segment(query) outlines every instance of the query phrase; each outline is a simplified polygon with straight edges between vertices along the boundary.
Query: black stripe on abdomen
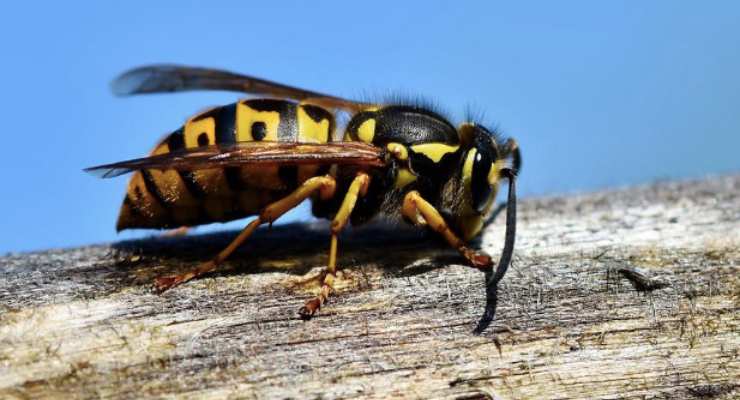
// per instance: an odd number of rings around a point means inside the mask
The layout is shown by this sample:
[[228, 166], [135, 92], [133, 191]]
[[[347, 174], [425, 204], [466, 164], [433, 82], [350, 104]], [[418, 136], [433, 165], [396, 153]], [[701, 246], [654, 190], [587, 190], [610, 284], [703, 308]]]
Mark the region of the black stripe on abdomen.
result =
[[213, 117], [215, 129], [215, 140], [216, 144], [232, 144], [236, 142], [236, 109], [237, 103], [215, 108], [205, 112], [193, 118], [193, 122]]
[[[129, 208], [129, 211], [133, 217], [138, 218], [142, 218], [143, 216], [138, 206], [137, 202], [136, 202], [131, 199], [129, 194], [127, 193], [124, 199], [123, 204]], [[141, 198], [141, 193], [139, 193], [139, 198]]]
[[285, 185], [288, 190], [292, 190], [298, 186], [298, 165], [284, 165], [279, 167], [278, 172], [278, 176], [283, 184]]
[[221, 109], [218, 115], [214, 116], [215, 126], [215, 138], [217, 144], [232, 144], [236, 142], [236, 103], [219, 108]]
[[296, 140], [298, 136], [297, 115], [297, 105], [292, 103], [286, 102], [286, 107], [282, 110], [278, 127], [278, 140], [282, 142], [291, 142]]
[[278, 112], [280, 116], [277, 131], [277, 141], [292, 142], [298, 137], [297, 132], [297, 104], [286, 100], [270, 99], [252, 99], [244, 103], [250, 108], [259, 112], [269, 111]]
[[247, 189], [248, 185], [242, 180], [241, 173], [241, 168], [235, 166], [233, 167], [227, 167], [223, 168], [224, 177], [227, 184], [230, 190], [235, 193], [243, 190]]
[[[192, 171], [177, 170], [177, 171], [187, 191], [196, 199], [204, 197], [205, 193], [202, 187], [198, 183]], [[183, 129], [181, 128], [168, 136], [167, 141], [169, 152], [185, 149]]]
[[192, 196], [197, 199], [203, 198], [206, 194], [204, 190], [198, 182], [193, 171], [187, 171], [177, 170], [178, 173], [185, 187]]
[[170, 205], [166, 200], [161, 192], [149, 170], [141, 170], [141, 172], [146, 189], [159, 204], [165, 209], [169, 209]]

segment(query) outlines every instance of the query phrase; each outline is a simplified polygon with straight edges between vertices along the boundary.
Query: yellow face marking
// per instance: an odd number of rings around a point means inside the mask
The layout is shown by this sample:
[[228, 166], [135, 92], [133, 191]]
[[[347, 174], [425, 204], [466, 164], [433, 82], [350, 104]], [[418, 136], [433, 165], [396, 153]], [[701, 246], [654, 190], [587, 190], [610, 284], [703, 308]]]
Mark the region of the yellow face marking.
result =
[[250, 107], [243, 102], [237, 104], [236, 130], [237, 142], [248, 141], [253, 141], [257, 140], [252, 135], [252, 127], [255, 122], [260, 122], [265, 124], [265, 130], [266, 136], [260, 140], [267, 141], [278, 141], [278, 127], [280, 120], [280, 112], [276, 111], [258, 111]]
[[401, 160], [408, 160], [408, 152], [406, 146], [399, 143], [392, 142], [387, 144], [386, 148], [396, 159]]
[[472, 171], [475, 158], [477, 151], [476, 149], [473, 149], [468, 152], [463, 165], [462, 175], [463, 183], [469, 191], [470, 186], [470, 182], [472, 178]]
[[471, 239], [477, 235], [482, 229], [485, 217], [489, 215], [495, 200], [498, 189], [498, 184], [496, 183], [492, 185], [492, 191], [487, 203], [481, 215], [479, 215], [470, 210], [470, 214], [465, 215], [461, 217], [463, 233], [463, 236], [466, 241]]
[[330, 134], [329, 130], [330, 126], [330, 122], [327, 118], [323, 119], [319, 122], [317, 122], [308, 115], [303, 108], [299, 106], [297, 109], [297, 116], [299, 140], [300, 142], [311, 143], [324, 143], [328, 142]]
[[[466, 214], [462, 216], [460, 221], [463, 239], [467, 241], [476, 236], [482, 227], [483, 221], [482, 216], [477, 215], [469, 206]], [[462, 176], [463, 184], [467, 193], [467, 196], [470, 196], [471, 190], [471, 183], [474, 161], [477, 154], [477, 149], [470, 149], [465, 158], [462, 171]]]
[[198, 120], [192, 119], [187, 122], [184, 127], [184, 140], [186, 149], [200, 146], [207, 139], [206, 145], [211, 145], [215, 144], [215, 123], [214, 118], [211, 117]]
[[398, 169], [398, 171], [394, 185], [396, 189], [400, 189], [413, 182], [417, 180], [417, 176], [412, 173], [409, 169], [405, 168]]
[[488, 179], [489, 184], [493, 185], [497, 184], [497, 183], [499, 179], [500, 169], [502, 168], [503, 164], [503, 160], [497, 160], [492, 166], [489, 172]]
[[[503, 165], [503, 160], [499, 160], [492, 165], [488, 176], [488, 180], [492, 187], [491, 194], [481, 215], [479, 215], [470, 208], [460, 218], [460, 222], [463, 236], [466, 241], [471, 239], [477, 235], [483, 227], [484, 217], [489, 214], [494, 203], [498, 189], [499, 172]], [[477, 153], [477, 149], [473, 149], [468, 152], [463, 165], [462, 175], [463, 183], [469, 194], [471, 190], [471, 181], [474, 162]]]
[[358, 127], [357, 131], [357, 135], [360, 140], [366, 143], [372, 143], [374, 137], [375, 131], [376, 122], [374, 118], [370, 118], [365, 121]]
[[411, 148], [414, 152], [418, 153], [423, 154], [430, 159], [435, 162], [439, 162], [444, 155], [453, 152], [457, 150], [459, 146], [455, 145], [449, 145], [441, 143], [423, 143], [425, 144], [412, 145]]

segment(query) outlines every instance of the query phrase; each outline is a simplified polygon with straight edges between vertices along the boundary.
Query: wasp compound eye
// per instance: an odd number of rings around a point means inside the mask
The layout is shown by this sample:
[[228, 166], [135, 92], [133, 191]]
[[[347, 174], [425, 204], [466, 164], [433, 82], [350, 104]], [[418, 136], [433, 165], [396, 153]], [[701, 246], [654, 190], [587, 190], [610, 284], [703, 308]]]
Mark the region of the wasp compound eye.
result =
[[471, 181], [471, 185], [472, 205], [474, 210], [478, 213], [482, 214], [489, 201], [492, 191], [492, 187], [489, 181], [488, 176], [492, 166], [493, 160], [487, 152], [483, 152], [472, 150], [475, 151], [473, 162]]

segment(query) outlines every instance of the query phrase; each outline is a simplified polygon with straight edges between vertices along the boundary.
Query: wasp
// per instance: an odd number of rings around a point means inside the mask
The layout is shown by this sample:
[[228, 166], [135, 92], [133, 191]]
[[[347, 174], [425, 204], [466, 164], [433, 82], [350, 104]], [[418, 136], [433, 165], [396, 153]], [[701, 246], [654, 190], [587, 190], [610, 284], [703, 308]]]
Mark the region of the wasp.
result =
[[[360, 225], [379, 215], [436, 232], [464, 257], [468, 264], [485, 272], [487, 304], [475, 332], [480, 334], [494, 318], [497, 300], [497, 288], [511, 261], [515, 240], [516, 218], [515, 178], [521, 166], [520, 150], [515, 139], [503, 140], [495, 131], [469, 120], [456, 127], [432, 108], [410, 103], [370, 103], [346, 99], [222, 70], [171, 65], [153, 65], [133, 69], [116, 78], [111, 88], [118, 95], [206, 90], [235, 91], [250, 95], [249, 99], [211, 109], [196, 115], [159, 142], [147, 157], [87, 168], [88, 172], [107, 178], [132, 173], [118, 218], [117, 231], [134, 228], [168, 229], [254, 217], [231, 243], [213, 258], [185, 273], [157, 278], [153, 286], [158, 293], [213, 271], [262, 224], [268, 224], [309, 198], [314, 216], [331, 220], [328, 261], [318, 294], [307, 301], [298, 313], [305, 319], [312, 317], [330, 296], [337, 273], [338, 235], [347, 224]], [[508, 180], [505, 244], [495, 273], [490, 255], [473, 249], [467, 244], [479, 234], [493, 207], [501, 180]], [[337, 122], [339, 114], [346, 115], [346, 123], [338, 129]]]

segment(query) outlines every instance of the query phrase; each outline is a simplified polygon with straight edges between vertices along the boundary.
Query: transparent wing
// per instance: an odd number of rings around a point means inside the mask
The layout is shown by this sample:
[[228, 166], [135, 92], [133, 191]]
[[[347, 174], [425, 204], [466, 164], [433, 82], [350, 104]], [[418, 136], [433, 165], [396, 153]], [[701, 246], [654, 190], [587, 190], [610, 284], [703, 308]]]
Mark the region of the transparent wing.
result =
[[112, 82], [112, 91], [119, 96], [125, 96], [137, 94], [200, 90], [221, 90], [241, 92], [253, 95], [259, 95], [309, 101], [314, 104], [328, 108], [336, 108], [356, 112], [368, 106], [367, 104], [286, 85], [250, 76], [214, 69], [173, 65], [151, 65], [136, 68], [125, 72]]
[[179, 150], [167, 153], [87, 168], [85, 171], [101, 178], [110, 178], [145, 169], [159, 169], [194, 170], [258, 164], [271, 165], [298, 165], [305, 164], [324, 165], [331, 164], [381, 167], [386, 165], [384, 150], [364, 143], [350, 142], [343, 142], [316, 144], [269, 142], [241, 142], [228, 145], [218, 145]]

